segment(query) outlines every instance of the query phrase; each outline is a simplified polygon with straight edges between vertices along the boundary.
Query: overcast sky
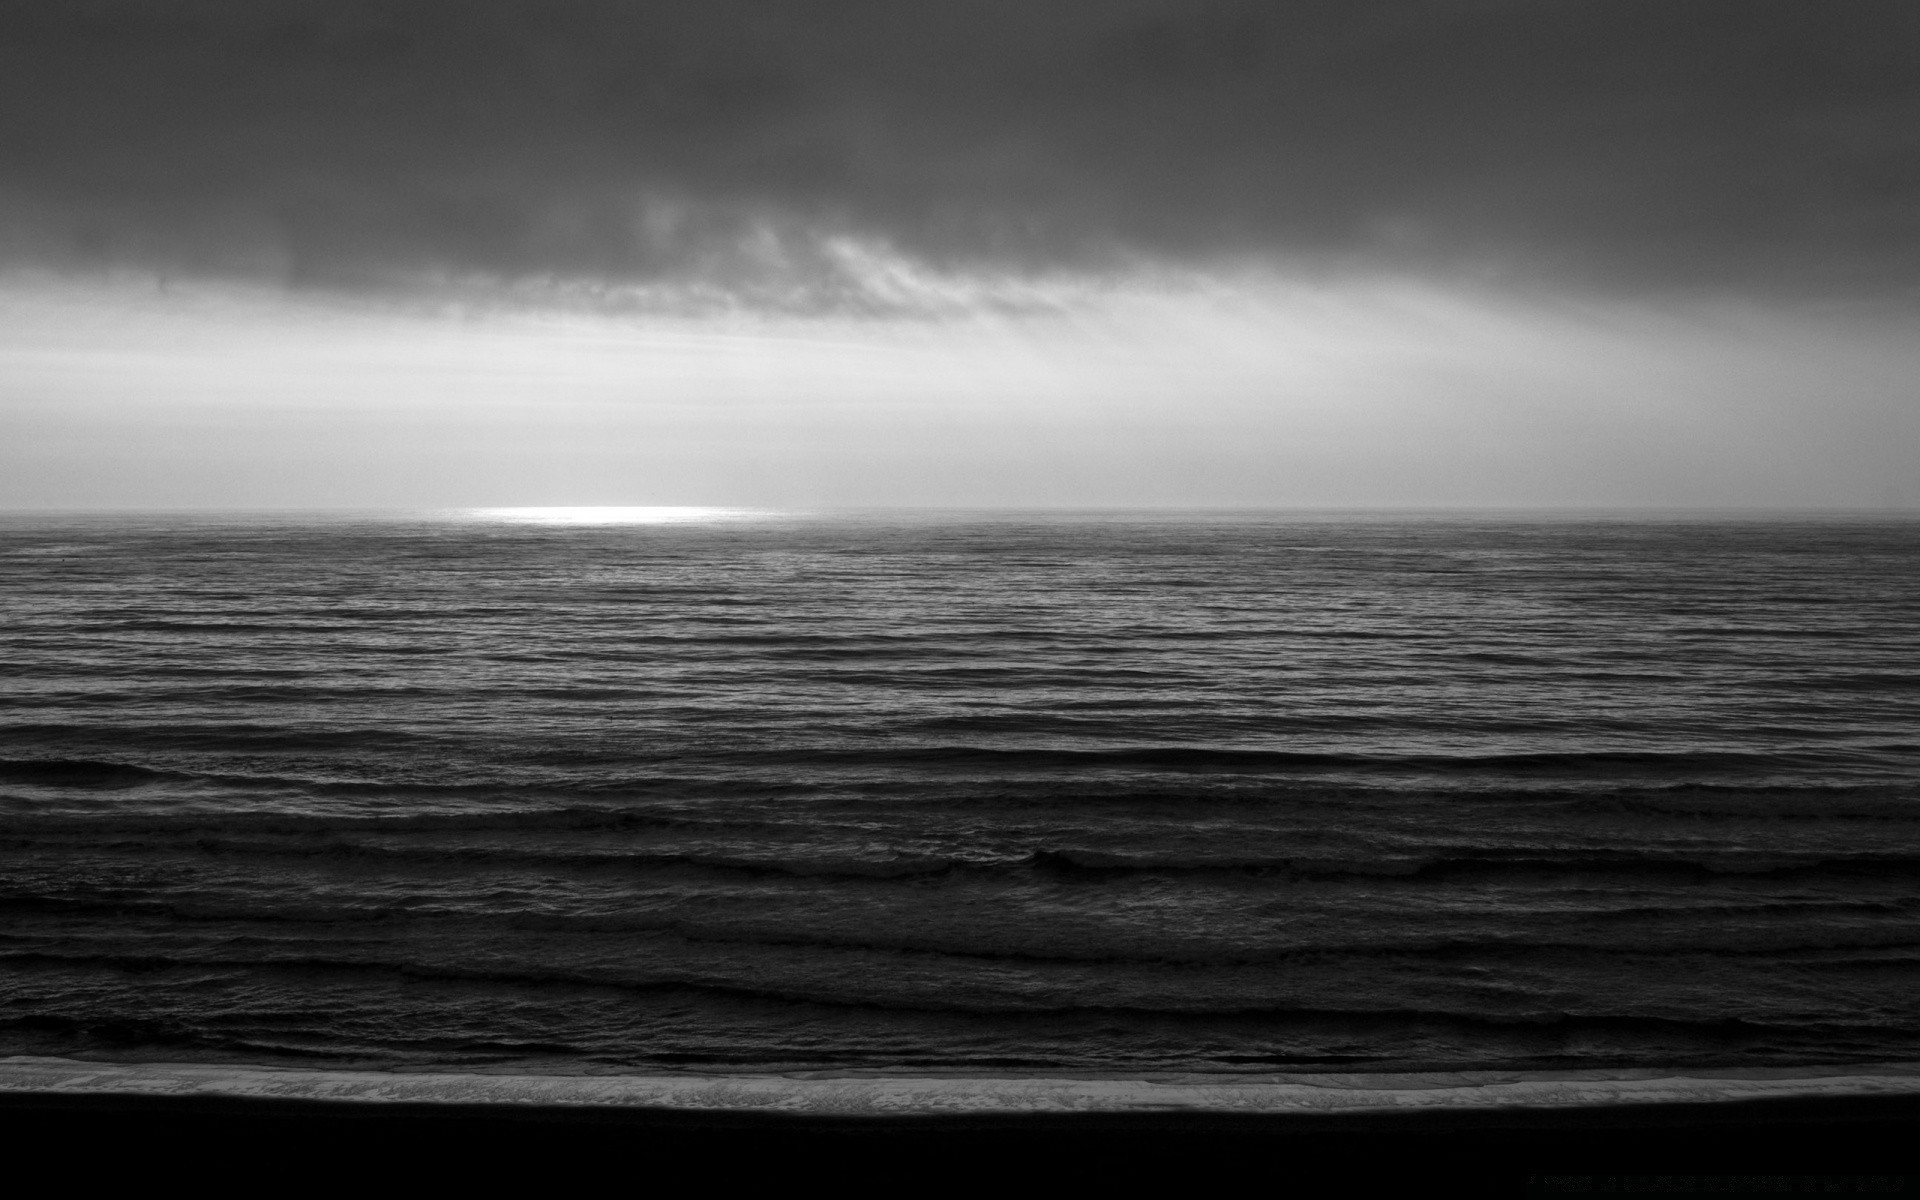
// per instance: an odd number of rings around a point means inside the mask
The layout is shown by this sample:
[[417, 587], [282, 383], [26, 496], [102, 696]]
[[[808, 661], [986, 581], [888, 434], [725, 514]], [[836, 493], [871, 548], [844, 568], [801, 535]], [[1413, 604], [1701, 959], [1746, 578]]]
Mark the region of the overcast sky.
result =
[[1920, 506], [1920, 5], [1907, 0], [1452, 0], [1438, 3], [980, 0], [740, 3], [15, 1], [0, 8], [0, 506], [707, 504], [1101, 504]]

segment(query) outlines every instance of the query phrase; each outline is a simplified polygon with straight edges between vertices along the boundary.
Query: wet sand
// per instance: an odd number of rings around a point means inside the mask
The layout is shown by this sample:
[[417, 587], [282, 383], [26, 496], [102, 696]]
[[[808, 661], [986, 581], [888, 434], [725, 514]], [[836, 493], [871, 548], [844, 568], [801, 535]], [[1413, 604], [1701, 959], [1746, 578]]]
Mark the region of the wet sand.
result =
[[143, 1146], [134, 1158], [195, 1152], [297, 1160], [324, 1174], [370, 1161], [543, 1180], [591, 1162], [613, 1169], [722, 1171], [731, 1177], [826, 1169], [879, 1180], [907, 1173], [990, 1179], [1010, 1171], [1195, 1181], [1258, 1169], [1292, 1181], [1313, 1180], [1313, 1193], [1425, 1194], [1444, 1185], [1490, 1194], [1575, 1194], [1599, 1190], [1740, 1194], [1904, 1194], [1920, 1187], [1911, 1177], [1920, 1144], [1920, 1063], [1770, 1071], [1612, 1071], [1108, 1077], [863, 1074], [546, 1075], [327, 1070], [199, 1064], [113, 1063], [19, 1057], [0, 1060], [0, 1112], [17, 1143]]

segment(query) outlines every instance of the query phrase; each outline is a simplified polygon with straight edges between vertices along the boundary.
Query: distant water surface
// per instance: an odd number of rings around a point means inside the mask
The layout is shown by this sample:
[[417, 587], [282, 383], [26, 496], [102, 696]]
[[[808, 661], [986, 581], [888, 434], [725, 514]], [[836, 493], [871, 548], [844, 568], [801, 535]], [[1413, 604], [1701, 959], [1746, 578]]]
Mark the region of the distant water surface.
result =
[[0, 528], [0, 1053], [601, 1070], [671, 1066], [1270, 1070], [1663, 1064], [1773, 1065], [1920, 1057], [1920, 523], [1900, 520], [1305, 517], [1297, 514], [771, 514], [639, 509], [606, 519], [516, 511], [400, 518], [8, 517]]

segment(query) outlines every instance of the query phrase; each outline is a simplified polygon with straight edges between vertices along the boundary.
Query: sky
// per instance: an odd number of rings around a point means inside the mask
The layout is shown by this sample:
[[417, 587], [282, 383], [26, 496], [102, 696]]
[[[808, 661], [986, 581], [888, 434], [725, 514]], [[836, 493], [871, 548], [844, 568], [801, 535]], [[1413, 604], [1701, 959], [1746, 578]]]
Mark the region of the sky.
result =
[[1920, 7], [1907, 0], [1293, 0], [594, 2], [567, 0], [16, 0], [0, 8], [0, 508], [612, 505], [1920, 507]]

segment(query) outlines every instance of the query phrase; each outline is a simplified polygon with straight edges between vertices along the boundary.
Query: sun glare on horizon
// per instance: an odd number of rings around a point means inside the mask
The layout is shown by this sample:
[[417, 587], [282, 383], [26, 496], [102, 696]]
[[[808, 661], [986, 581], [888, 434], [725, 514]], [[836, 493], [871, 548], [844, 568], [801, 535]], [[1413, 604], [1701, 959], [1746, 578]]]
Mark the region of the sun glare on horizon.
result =
[[539, 524], [562, 525], [676, 524], [715, 522], [773, 515], [763, 510], [723, 507], [689, 506], [539, 506], [530, 507], [483, 508], [464, 510], [463, 515], [477, 519]]

